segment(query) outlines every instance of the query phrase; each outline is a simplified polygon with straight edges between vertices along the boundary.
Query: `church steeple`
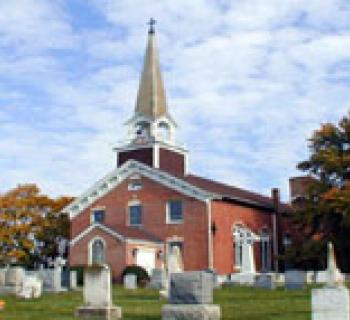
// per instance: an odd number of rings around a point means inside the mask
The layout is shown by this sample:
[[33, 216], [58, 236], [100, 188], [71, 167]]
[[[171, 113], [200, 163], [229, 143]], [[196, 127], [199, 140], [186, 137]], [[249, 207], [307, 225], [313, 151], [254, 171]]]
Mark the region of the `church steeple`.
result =
[[136, 103], [135, 112], [136, 114], [143, 115], [153, 120], [167, 114], [167, 107], [166, 96], [162, 77], [160, 67], [156, 43], [155, 30], [154, 25], [156, 20], [151, 19], [149, 23], [150, 27], [148, 33], [148, 42], [144, 62], [143, 69], [140, 81]]
[[150, 27], [148, 33], [148, 39], [145, 57], [137, 95], [135, 110], [133, 117], [128, 121], [129, 129], [129, 140], [139, 143], [142, 142], [160, 141], [172, 144], [174, 143], [174, 136], [176, 124], [168, 112], [166, 96], [164, 85], [162, 77], [157, 48], [156, 44], [155, 25], [155, 20], [151, 19], [149, 23]]
[[159, 168], [177, 175], [184, 175], [187, 170], [187, 150], [180, 146], [175, 141], [175, 130], [177, 126], [168, 111], [165, 89], [162, 77], [157, 48], [156, 43], [155, 20], [151, 19], [149, 23], [148, 38], [142, 73], [140, 79], [134, 114], [131, 119], [127, 122], [128, 128], [128, 138], [126, 144], [115, 148], [117, 152], [117, 161], [118, 167], [130, 159], [137, 160], [155, 168]]

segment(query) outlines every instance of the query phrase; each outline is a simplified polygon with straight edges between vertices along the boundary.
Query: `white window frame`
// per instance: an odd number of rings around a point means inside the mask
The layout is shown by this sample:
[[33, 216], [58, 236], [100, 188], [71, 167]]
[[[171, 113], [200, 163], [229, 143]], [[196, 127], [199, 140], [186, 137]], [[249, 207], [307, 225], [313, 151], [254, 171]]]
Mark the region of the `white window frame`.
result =
[[261, 269], [264, 271], [270, 271], [271, 269], [271, 259], [270, 240], [270, 235], [267, 229], [263, 229], [260, 233], [260, 247], [261, 253], [260, 251], [261, 257]]
[[[143, 224], [143, 207], [141, 203], [142, 202], [136, 201], [132, 201], [128, 203], [128, 226], [142, 226]], [[141, 208], [141, 224], [131, 224], [131, 207], [133, 207], [134, 206], [140, 206]]]
[[[90, 224], [92, 224], [96, 223], [94, 217], [94, 213], [97, 211], [104, 211], [104, 218], [105, 220], [106, 212], [106, 208], [104, 207], [95, 207], [91, 209], [90, 216]], [[96, 222], [99, 223], [101, 222]]]
[[107, 261], [107, 246], [106, 242], [102, 237], [98, 236], [96, 236], [89, 241], [88, 246], [88, 265], [92, 265], [92, 257], [93, 243], [96, 241], [101, 241], [103, 244], [104, 252], [105, 264]]
[[143, 185], [141, 181], [131, 181], [133, 182], [129, 182], [128, 187], [128, 191], [138, 191], [142, 189], [143, 187]]
[[253, 244], [254, 242], [259, 240], [259, 237], [251, 230], [243, 225], [239, 224], [235, 224], [233, 228], [233, 245], [235, 257], [234, 265], [236, 269], [240, 270], [242, 266], [242, 251], [243, 241], [247, 241], [249, 243]]
[[[180, 199], [171, 199], [166, 202], [166, 224], [182, 224], [184, 221], [184, 201]], [[170, 202], [173, 201], [180, 201], [182, 205], [182, 218], [178, 220], [173, 220], [171, 219], [170, 210]]]

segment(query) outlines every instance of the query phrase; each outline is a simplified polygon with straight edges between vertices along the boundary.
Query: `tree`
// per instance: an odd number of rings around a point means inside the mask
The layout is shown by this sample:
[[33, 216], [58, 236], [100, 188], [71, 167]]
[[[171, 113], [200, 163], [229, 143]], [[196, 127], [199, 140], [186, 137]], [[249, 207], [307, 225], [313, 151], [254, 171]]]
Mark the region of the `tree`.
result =
[[40, 193], [40, 189], [35, 184], [25, 184], [17, 187], [0, 196], [0, 263], [4, 264], [13, 263], [31, 265], [34, 261], [42, 260], [49, 256], [54, 256], [57, 252], [57, 238], [68, 238], [69, 228], [68, 218], [61, 214], [59, 211], [73, 199], [69, 197], [62, 197], [57, 199], [53, 199]]
[[350, 257], [348, 253], [350, 249], [350, 134], [350, 113], [341, 119], [338, 124], [326, 123], [314, 132], [309, 142], [310, 155], [309, 159], [298, 164], [299, 169], [309, 174], [314, 180], [309, 189], [308, 195], [298, 207], [293, 218], [300, 235], [296, 242], [287, 253], [287, 257], [294, 260], [298, 266], [317, 268], [325, 268], [326, 243], [331, 240], [335, 245], [339, 264], [343, 271], [350, 272]]

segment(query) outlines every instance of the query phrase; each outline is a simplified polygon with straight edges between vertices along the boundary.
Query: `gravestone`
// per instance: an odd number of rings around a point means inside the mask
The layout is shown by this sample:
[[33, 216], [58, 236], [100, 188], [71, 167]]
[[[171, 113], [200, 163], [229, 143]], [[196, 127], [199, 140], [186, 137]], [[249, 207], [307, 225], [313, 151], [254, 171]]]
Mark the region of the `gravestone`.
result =
[[42, 280], [41, 280], [34, 276], [26, 276], [23, 280], [21, 289], [17, 294], [18, 297], [25, 298], [25, 299], [38, 298], [42, 295], [42, 285], [43, 287]]
[[171, 274], [175, 273], [179, 273], [183, 272], [184, 268], [183, 263], [181, 249], [177, 246], [171, 247], [171, 248], [167, 258], [167, 281], [165, 286], [164, 289], [160, 290], [160, 297], [166, 299], [168, 299], [169, 295], [169, 283], [171, 275]]
[[315, 282], [318, 284], [323, 284], [327, 283], [327, 277], [328, 279], [327, 271], [325, 270], [321, 270], [323, 271], [317, 271], [315, 275]]
[[306, 271], [306, 282], [307, 284], [311, 284], [315, 283], [316, 276], [316, 272], [314, 271]]
[[81, 318], [86, 319], [91, 319], [98, 320], [96, 319], [111, 320], [120, 319], [122, 315], [120, 307], [114, 306], [112, 304], [111, 272], [108, 266], [104, 264], [104, 266], [89, 267], [85, 269], [84, 276], [84, 287], [83, 291], [84, 301], [84, 306], [80, 307], [76, 310], [76, 315]]
[[167, 265], [168, 272], [169, 274], [183, 272], [184, 269], [183, 264], [181, 250], [178, 246], [173, 246], [175, 247], [172, 247], [168, 256]]
[[13, 286], [20, 287], [22, 284], [25, 273], [24, 269], [21, 267], [11, 267], [7, 269], [5, 275], [5, 286]]
[[350, 320], [350, 307], [349, 290], [344, 285], [343, 279], [338, 277], [339, 271], [336, 264], [335, 255], [333, 246], [330, 242], [328, 245], [327, 277], [327, 283], [325, 287], [320, 289], [312, 289], [312, 320]]
[[221, 311], [220, 306], [212, 304], [213, 300], [213, 275], [207, 272], [199, 271], [190, 271], [192, 272], [177, 273], [171, 274], [170, 285], [170, 304], [162, 306], [162, 319], [164, 320], [177, 319], [175, 320], [201, 319], [216, 320], [221, 318]]
[[1, 293], [10, 294], [17, 294], [20, 290], [22, 286], [23, 280], [25, 276], [25, 272], [23, 268], [19, 267], [10, 267], [6, 269], [5, 274], [5, 284], [1, 289]]
[[69, 286], [71, 290], [73, 290], [77, 289], [78, 285], [77, 284], [77, 271], [75, 270], [71, 270], [70, 273], [70, 284]]
[[175, 273], [171, 275], [170, 284], [170, 303], [175, 304], [211, 304], [213, 301], [213, 275], [209, 273], [205, 272], [190, 271], [190, 272], [179, 273]]
[[276, 288], [275, 276], [271, 274], [259, 274], [261, 275], [257, 275], [255, 279], [255, 287], [265, 289], [272, 290]]
[[126, 274], [123, 279], [124, 288], [127, 289], [137, 289], [137, 276], [134, 274]]
[[55, 268], [51, 269], [44, 269], [39, 271], [39, 278], [42, 279], [43, 283], [43, 287], [44, 291], [51, 292], [59, 292], [63, 291], [61, 284], [62, 283], [61, 276], [62, 275], [61, 268]]
[[296, 290], [305, 288], [306, 282], [306, 273], [305, 271], [297, 270], [289, 270], [285, 272], [285, 288], [289, 290]]
[[246, 241], [245, 240], [242, 244], [242, 264], [240, 272], [243, 273], [255, 274], [256, 272], [256, 268], [254, 255], [253, 246], [252, 244]]
[[5, 279], [6, 269], [0, 269], [0, 287], [6, 286], [5, 285]]
[[349, 306], [349, 292], [347, 288], [343, 287], [333, 288], [312, 289], [312, 320], [349, 320], [350, 311]]
[[165, 289], [167, 285], [167, 281], [168, 281], [166, 272], [164, 269], [154, 268], [152, 271], [151, 278], [149, 286], [150, 288], [160, 290]]

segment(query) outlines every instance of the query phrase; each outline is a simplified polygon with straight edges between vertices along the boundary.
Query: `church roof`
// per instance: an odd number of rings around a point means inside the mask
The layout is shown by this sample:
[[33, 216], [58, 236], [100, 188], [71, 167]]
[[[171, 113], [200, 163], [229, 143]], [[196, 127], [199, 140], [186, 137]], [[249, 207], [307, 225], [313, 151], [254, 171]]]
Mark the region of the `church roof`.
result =
[[146, 52], [144, 59], [143, 71], [142, 72], [137, 97], [135, 111], [136, 114], [143, 115], [151, 119], [155, 119], [167, 115], [167, 106], [165, 89], [161, 73], [156, 42], [154, 27], [152, 24], [148, 34], [148, 42]]
[[[234, 200], [240, 203], [244, 203], [244, 204], [258, 207], [262, 207], [268, 209], [274, 209], [273, 202], [273, 198], [266, 196], [250, 191], [226, 184], [209, 179], [194, 175], [190, 174], [183, 178], [192, 185], [207, 191], [220, 195], [223, 199]], [[287, 204], [281, 203], [279, 208], [283, 211], [289, 211], [291, 207]]]

